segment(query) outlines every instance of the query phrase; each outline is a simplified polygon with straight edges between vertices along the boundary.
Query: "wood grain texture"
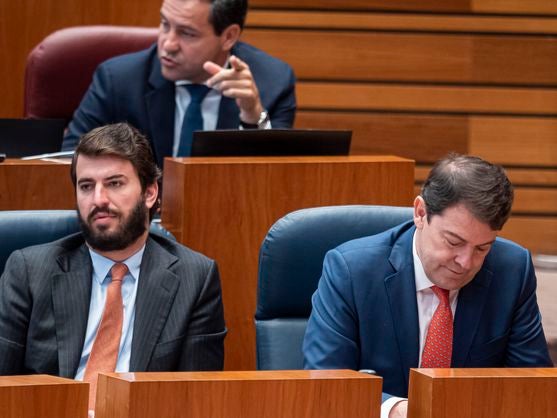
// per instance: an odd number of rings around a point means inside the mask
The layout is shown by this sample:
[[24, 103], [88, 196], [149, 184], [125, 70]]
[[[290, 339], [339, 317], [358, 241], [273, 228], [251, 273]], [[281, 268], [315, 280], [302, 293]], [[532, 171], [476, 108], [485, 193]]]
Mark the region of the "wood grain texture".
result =
[[231, 418], [284, 418], [341, 418], [364, 417], [379, 418], [381, 391], [381, 378], [347, 370], [329, 371], [230, 372], [105, 374], [99, 377], [99, 394], [107, 394], [97, 398], [96, 418], [133, 418], [174, 417], [203, 418], [208, 417]]
[[383, 204], [405, 206], [411, 204], [413, 197], [413, 162], [395, 157], [352, 156], [348, 157], [217, 158], [166, 159], [165, 164], [162, 223], [184, 244], [211, 257], [217, 261], [221, 275], [226, 322], [229, 332], [226, 338], [225, 369], [230, 370], [249, 370], [255, 368], [255, 336], [253, 324], [256, 302], [258, 252], [264, 237], [273, 223], [285, 214], [301, 208], [343, 204]]
[[293, 28], [316, 29], [377, 30], [428, 32], [461, 32], [502, 33], [557, 34], [557, 17], [535, 17], [495, 16], [459, 15], [437, 14], [416, 14], [376, 12], [370, 13], [331, 11], [265, 10], [250, 10], [246, 24], [248, 28]]
[[[547, 89], [531, 89], [504, 87], [432, 86], [368, 83], [348, 83], [300, 81], [297, 85], [297, 96], [299, 109], [338, 110], [350, 110], [354, 111], [371, 110], [417, 112], [458, 113], [472, 114], [476, 113], [534, 115], [557, 115], [557, 90]], [[548, 120], [554, 123], [555, 119]]]
[[70, 177], [70, 164], [65, 164], [39, 161], [35, 160], [31, 161], [13, 160], [9, 159], [0, 164], [0, 210], [16, 210], [25, 209], [29, 210], [42, 209], [72, 209], [76, 208], [74, 189]]
[[425, 0], [421, 1], [409, 0], [321, 0], [317, 2], [310, 0], [250, 0], [251, 7], [262, 8], [315, 9], [376, 10], [390, 10], [416, 12], [430, 12], [489, 13], [512, 14], [557, 14], [557, 4], [552, 0]]
[[318, 3], [313, 0], [250, 0], [250, 6], [260, 8], [280, 8], [323, 9], [371, 10], [393, 10], [416, 11], [433, 11], [456, 12], [466, 12], [470, 10], [472, 0], [424, 0], [420, 1], [410, 0], [321, 0]]
[[466, 153], [468, 149], [468, 118], [459, 116], [407, 114], [363, 112], [353, 112], [311, 111], [301, 110], [297, 112], [295, 127], [306, 129], [347, 129], [353, 131], [350, 154], [361, 155], [382, 155], [389, 154], [398, 155], [413, 159], [419, 162], [427, 162], [431, 163], [444, 156], [451, 151]]
[[549, 395], [557, 392], [557, 369], [443, 369], [410, 369], [409, 405], [408, 416], [415, 418], [475, 418], [479, 417], [502, 418], [522, 418], [526, 417], [547, 418], [554, 417], [557, 409], [557, 397]]
[[544, 14], [553, 15], [557, 14], [557, 3], [552, 0], [530, 0], [526, 1], [520, 0], [471, 0], [471, 4], [473, 12], [488, 13], [502, 13], [531, 14]]
[[509, 239], [518, 243], [534, 253], [548, 254], [557, 255], [557, 218], [554, 216], [538, 216], [516, 215], [511, 217], [504, 227], [500, 235], [505, 238]]
[[45, 375], [29, 375], [27, 376], [0, 376], [0, 417], [5, 418], [87, 418], [88, 400], [88, 384], [68, 379]]
[[[546, 186], [553, 187], [557, 187], [557, 169], [543, 169], [515, 168], [506, 168], [505, 170], [507, 175], [515, 187], [539, 186], [546, 187]], [[426, 178], [431, 168], [431, 165], [417, 165], [415, 169], [415, 179], [417, 184], [421, 184]]]
[[533, 168], [540, 167], [557, 168], [557, 119], [551, 118], [539, 118], [471, 117], [470, 122], [470, 139], [469, 152], [495, 162], [506, 165], [525, 165]]
[[492, 36], [465, 34], [394, 33], [337, 31], [333, 33], [321, 30], [304, 31], [298, 30], [248, 29], [243, 33], [243, 39], [290, 63], [301, 80], [403, 81], [407, 82], [516, 84], [523, 85], [557, 85], [557, 73], [553, 70], [557, 65], [557, 43], [554, 36]]

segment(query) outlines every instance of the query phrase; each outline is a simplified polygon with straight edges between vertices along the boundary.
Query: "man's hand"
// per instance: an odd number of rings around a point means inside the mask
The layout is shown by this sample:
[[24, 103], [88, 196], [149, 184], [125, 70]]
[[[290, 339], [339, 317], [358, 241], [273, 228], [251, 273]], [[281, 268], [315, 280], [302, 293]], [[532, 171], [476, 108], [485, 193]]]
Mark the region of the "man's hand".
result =
[[240, 117], [241, 121], [251, 124], [257, 124], [261, 114], [264, 109], [261, 103], [258, 90], [248, 65], [236, 56], [230, 56], [229, 62], [232, 68], [226, 69], [210, 61], [205, 62], [203, 66], [204, 70], [212, 76], [207, 81], [207, 85], [212, 88], [219, 90], [223, 96], [234, 98], [240, 110]]
[[406, 399], [395, 404], [393, 408], [391, 410], [389, 414], [389, 418], [406, 418], [407, 416], [407, 412], [408, 402]]

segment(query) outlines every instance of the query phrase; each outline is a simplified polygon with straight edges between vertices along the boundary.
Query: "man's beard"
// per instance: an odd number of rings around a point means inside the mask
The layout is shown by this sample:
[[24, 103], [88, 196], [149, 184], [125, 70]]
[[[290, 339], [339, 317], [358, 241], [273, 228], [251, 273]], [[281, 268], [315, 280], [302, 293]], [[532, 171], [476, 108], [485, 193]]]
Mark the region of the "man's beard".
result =
[[[146, 207], [144, 198], [140, 198], [130, 213], [127, 218], [122, 218], [121, 212], [112, 211], [108, 207], [96, 208], [88, 215], [87, 221], [83, 220], [82, 215], [77, 208], [79, 223], [85, 240], [91, 248], [100, 251], [113, 251], [122, 250], [128, 247], [136, 241], [146, 230], [146, 225], [148, 217], [148, 208]], [[96, 228], [91, 227], [92, 219], [98, 212], [107, 212], [118, 217], [120, 223], [115, 231], [111, 232], [107, 231], [104, 227]]]

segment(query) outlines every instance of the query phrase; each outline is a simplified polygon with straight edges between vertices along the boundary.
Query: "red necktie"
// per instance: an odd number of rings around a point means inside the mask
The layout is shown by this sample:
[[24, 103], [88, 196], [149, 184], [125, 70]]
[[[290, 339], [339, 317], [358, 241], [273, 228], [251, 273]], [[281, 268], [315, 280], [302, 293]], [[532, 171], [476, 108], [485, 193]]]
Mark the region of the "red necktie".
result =
[[111, 269], [111, 274], [112, 280], [108, 287], [105, 305], [98, 331], [89, 357], [83, 380], [90, 383], [89, 400], [89, 409], [94, 411], [97, 380], [99, 372], [115, 372], [122, 330], [123, 316], [123, 306], [121, 290], [123, 279], [128, 270], [126, 265], [121, 263], [115, 263]]
[[453, 317], [449, 300], [449, 291], [432, 285], [431, 289], [439, 299], [439, 304], [431, 320], [426, 338], [420, 367], [425, 368], [449, 368], [451, 364], [453, 332]]

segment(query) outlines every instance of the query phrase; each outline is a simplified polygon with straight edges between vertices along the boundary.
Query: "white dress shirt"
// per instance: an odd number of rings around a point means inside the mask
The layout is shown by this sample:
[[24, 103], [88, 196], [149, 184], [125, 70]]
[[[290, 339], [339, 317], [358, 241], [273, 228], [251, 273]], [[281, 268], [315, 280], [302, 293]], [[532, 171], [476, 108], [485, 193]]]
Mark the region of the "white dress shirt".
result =
[[[428, 329], [433, 315], [439, 304], [439, 300], [431, 289], [434, 284], [430, 281], [425, 272], [421, 261], [417, 253], [416, 246], [416, 234], [414, 232], [412, 253], [413, 255], [415, 282], [419, 324], [419, 363], [420, 365]], [[402, 400], [406, 400], [406, 398], [392, 397], [385, 401], [381, 407], [381, 418], [388, 418], [389, 412], [395, 404]], [[453, 318], [456, 311], [458, 290], [453, 290], [449, 292], [449, 298]]]

